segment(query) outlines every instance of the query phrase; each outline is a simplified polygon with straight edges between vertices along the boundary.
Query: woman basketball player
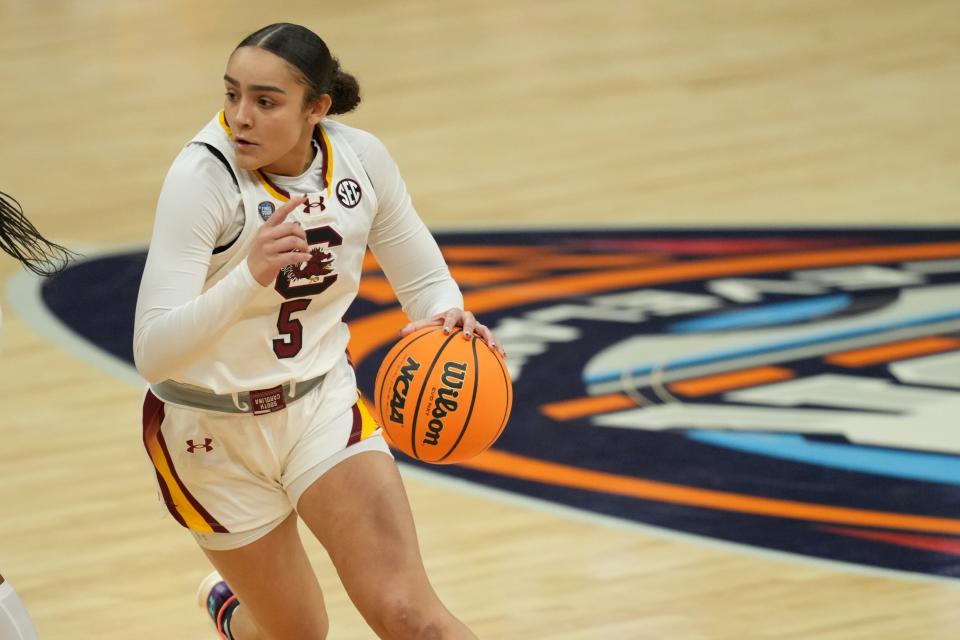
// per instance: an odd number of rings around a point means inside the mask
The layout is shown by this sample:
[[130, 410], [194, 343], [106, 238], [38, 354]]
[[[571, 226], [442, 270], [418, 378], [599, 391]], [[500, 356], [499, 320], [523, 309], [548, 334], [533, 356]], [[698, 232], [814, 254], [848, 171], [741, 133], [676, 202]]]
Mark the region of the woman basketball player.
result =
[[380, 431], [358, 397], [354, 373], [345, 352], [350, 333], [341, 319], [357, 293], [366, 247], [370, 246], [412, 322], [401, 330], [403, 336], [423, 326], [462, 327], [464, 338], [475, 333], [496, 349], [492, 333], [467, 310], [435, 242], [414, 209], [395, 163], [377, 137], [326, 118], [353, 110], [360, 101], [357, 81], [341, 69], [317, 34], [294, 24], [272, 24], [249, 35], [232, 53], [225, 68], [225, 107], [181, 150], [164, 182], [136, 311], [134, 350], [137, 367], [151, 385], [144, 402], [144, 443], [156, 470], [159, 490], [172, 516], [192, 533], [217, 571], [202, 583], [199, 596], [223, 637], [234, 639], [308, 640], [326, 638], [328, 623], [322, 594], [297, 532], [297, 514], [327, 550], [350, 597], [373, 630], [382, 638], [475, 638], [444, 606], [430, 585], [423, 566], [411, 514], [398, 470]]
[[[6, 193], [0, 192], [0, 248], [37, 275], [50, 276], [60, 272], [68, 263], [71, 253], [63, 247], [44, 238], [25, 216], [18, 202]], [[28, 612], [12, 587], [0, 574], [0, 640], [35, 640], [37, 635]], [[0, 313], [0, 323], [2, 323], [2, 313]]]

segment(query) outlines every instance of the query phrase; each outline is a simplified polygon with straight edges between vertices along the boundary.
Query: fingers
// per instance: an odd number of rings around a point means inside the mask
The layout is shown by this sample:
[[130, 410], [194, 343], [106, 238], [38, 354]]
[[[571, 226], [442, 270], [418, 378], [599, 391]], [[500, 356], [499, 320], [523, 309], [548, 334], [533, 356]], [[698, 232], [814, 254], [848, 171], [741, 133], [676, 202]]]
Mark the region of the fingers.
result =
[[261, 247], [264, 257], [275, 267], [279, 269], [291, 264], [297, 264], [311, 259], [304, 229], [298, 223], [286, 223], [282, 225], [262, 229]]
[[282, 222], [293, 208], [299, 203], [303, 201], [303, 198], [297, 198], [289, 201], [272, 215], [259, 230], [260, 242], [268, 258], [272, 258], [279, 254], [303, 254], [299, 259], [294, 260], [295, 256], [281, 255], [282, 258], [292, 260], [283, 264], [284, 265], [309, 259], [309, 248], [306, 238], [306, 233], [299, 222]]
[[[473, 338], [474, 334], [478, 336], [493, 350], [499, 353], [502, 357], [506, 357], [506, 352], [497, 342], [491, 330], [487, 327], [479, 322], [472, 312], [465, 310], [459, 314], [463, 329], [463, 337], [468, 340]], [[445, 325], [445, 332], [447, 330]]]
[[290, 222], [279, 225], [264, 226], [260, 228], [260, 233], [265, 241], [280, 239], [289, 236], [295, 236], [301, 239], [305, 242], [307, 234], [299, 222]]
[[412, 322], [401, 329], [400, 334], [402, 336], [408, 335], [420, 329], [431, 326], [438, 326], [442, 324], [445, 316], [445, 314], [438, 314], [430, 318]]
[[295, 252], [290, 252], [283, 255], [276, 260], [273, 266], [275, 267], [277, 271], [291, 265], [299, 265], [310, 260], [311, 256], [309, 253]]
[[498, 343], [492, 332], [489, 328], [482, 324], [477, 323], [476, 328], [476, 334], [484, 340], [490, 348], [500, 354], [501, 357], [506, 357], [506, 353], [502, 345]]
[[425, 327], [442, 325], [444, 333], [451, 334], [457, 326], [463, 326], [463, 339], [471, 340], [475, 335], [480, 337], [491, 349], [499, 353], [502, 357], [506, 357], [506, 353], [502, 346], [498, 343], [492, 331], [487, 327], [479, 322], [472, 312], [454, 308], [439, 314], [430, 318], [412, 322], [401, 329], [400, 334], [403, 337]]
[[459, 309], [453, 308], [439, 316], [439, 318], [442, 322], [444, 333], [448, 334], [452, 332], [460, 323], [463, 311]]
[[404, 337], [420, 329], [433, 325], [438, 323], [431, 320], [420, 320], [422, 321], [411, 322], [400, 330], [400, 335]]
[[476, 317], [469, 311], [463, 311], [462, 313], [463, 339], [472, 339], [477, 325]]
[[287, 266], [300, 264], [311, 259], [305, 231], [298, 222], [285, 222], [289, 213], [305, 201], [305, 197], [301, 196], [290, 200], [278, 209], [258, 230], [246, 262], [253, 276], [261, 285], [266, 286], [276, 278], [278, 272]]
[[294, 234], [290, 234], [271, 240], [264, 242], [264, 249], [267, 255], [280, 254], [295, 252], [303, 253], [309, 257], [309, 247], [307, 242], [304, 237]]
[[303, 195], [289, 200], [282, 206], [278, 209], [265, 221], [264, 226], [276, 227], [280, 225], [285, 221], [288, 214], [293, 210], [308, 200], [307, 196]]

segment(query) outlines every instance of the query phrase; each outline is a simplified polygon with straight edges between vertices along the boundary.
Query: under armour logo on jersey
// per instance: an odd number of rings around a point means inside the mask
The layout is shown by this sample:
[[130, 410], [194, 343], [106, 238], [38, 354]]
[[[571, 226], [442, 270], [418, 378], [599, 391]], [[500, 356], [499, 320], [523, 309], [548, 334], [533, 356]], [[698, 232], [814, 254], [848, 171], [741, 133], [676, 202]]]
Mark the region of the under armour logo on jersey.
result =
[[213, 439], [211, 438], [204, 438], [203, 443], [197, 443], [192, 439], [186, 441], [187, 447], [187, 452], [192, 453], [196, 453], [198, 449], [208, 453], [214, 449], [212, 445]]
[[337, 198], [342, 205], [347, 208], [353, 208], [360, 202], [362, 194], [360, 186], [356, 181], [350, 178], [345, 178], [338, 183], [336, 189]]
[[308, 201], [304, 203], [303, 208], [303, 212], [308, 215], [314, 207], [319, 207], [321, 212], [325, 210], [324, 198], [322, 196], [318, 196], [318, 200], [315, 202], [311, 202], [308, 198]]

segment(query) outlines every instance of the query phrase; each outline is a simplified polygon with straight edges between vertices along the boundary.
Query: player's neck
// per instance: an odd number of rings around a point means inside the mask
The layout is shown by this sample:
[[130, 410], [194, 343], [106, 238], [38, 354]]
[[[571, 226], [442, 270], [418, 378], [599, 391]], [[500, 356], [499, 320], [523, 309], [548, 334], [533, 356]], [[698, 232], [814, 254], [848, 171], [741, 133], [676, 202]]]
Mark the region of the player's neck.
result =
[[263, 171], [276, 175], [293, 177], [301, 175], [310, 167], [316, 156], [317, 150], [312, 141], [312, 130], [299, 140], [291, 151], [274, 163], [263, 167]]

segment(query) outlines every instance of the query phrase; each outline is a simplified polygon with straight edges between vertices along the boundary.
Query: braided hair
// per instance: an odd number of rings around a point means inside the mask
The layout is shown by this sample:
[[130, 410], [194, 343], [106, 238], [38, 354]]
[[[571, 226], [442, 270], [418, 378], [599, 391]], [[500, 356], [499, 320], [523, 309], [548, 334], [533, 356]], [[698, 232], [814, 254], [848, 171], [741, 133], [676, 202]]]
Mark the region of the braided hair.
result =
[[70, 250], [45, 238], [25, 216], [19, 202], [11, 196], [0, 190], [0, 249], [20, 262], [33, 273], [43, 276], [52, 276], [62, 271], [74, 255]]

